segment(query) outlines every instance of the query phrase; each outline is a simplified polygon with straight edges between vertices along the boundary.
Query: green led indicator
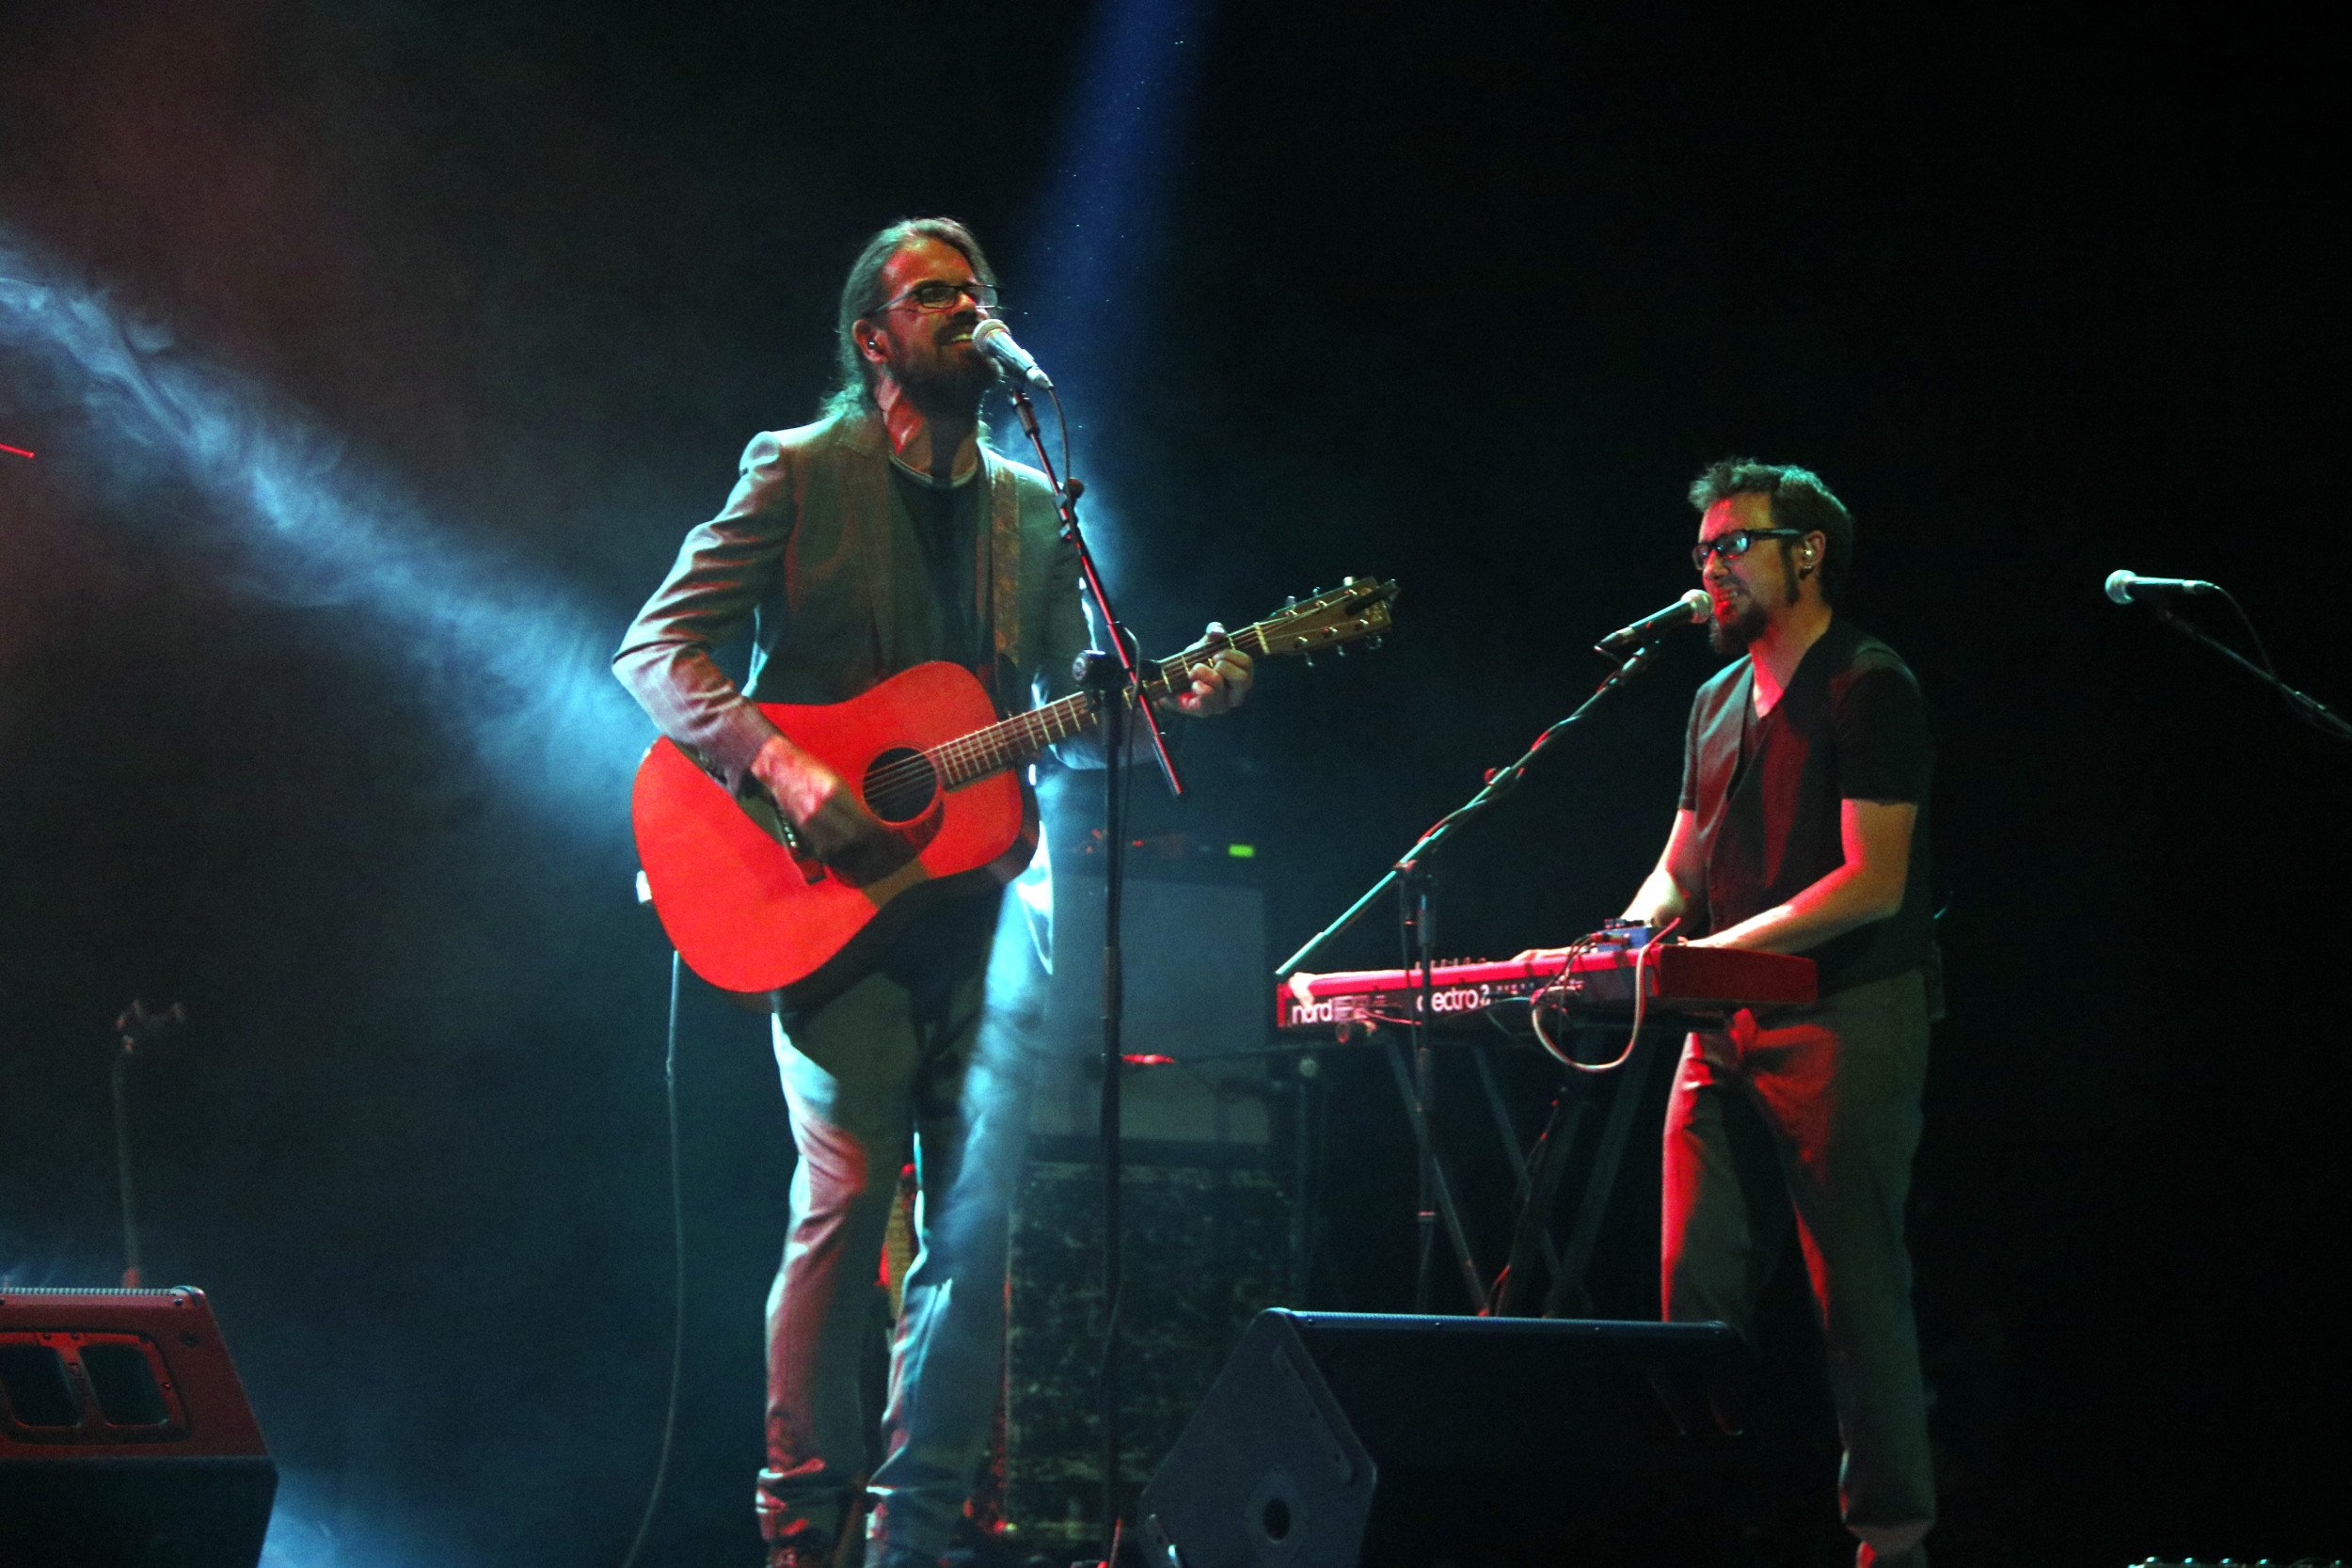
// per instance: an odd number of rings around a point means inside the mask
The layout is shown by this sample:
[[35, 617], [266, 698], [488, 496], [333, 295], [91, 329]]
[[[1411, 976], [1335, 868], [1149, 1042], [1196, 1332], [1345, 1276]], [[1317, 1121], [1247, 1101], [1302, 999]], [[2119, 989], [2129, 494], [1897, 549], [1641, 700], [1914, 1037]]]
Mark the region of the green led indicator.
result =
[[1254, 858], [1256, 851], [1254, 845], [1237, 843], [1228, 844], [1227, 850], [1230, 857], [1239, 859]]

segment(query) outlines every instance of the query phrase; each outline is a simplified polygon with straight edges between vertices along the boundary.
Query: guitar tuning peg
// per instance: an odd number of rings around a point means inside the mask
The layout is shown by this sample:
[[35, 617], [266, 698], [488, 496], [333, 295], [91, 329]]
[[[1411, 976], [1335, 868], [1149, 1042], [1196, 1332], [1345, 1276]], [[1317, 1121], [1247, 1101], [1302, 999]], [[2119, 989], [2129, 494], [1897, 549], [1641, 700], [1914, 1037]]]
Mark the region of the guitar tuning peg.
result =
[[1381, 647], [1384, 640], [1380, 635], [1372, 635], [1365, 640], [1363, 645], [1366, 651], [1376, 651]]
[[1348, 650], [1346, 642], [1333, 644], [1331, 651], [1335, 657], [1343, 658], [1346, 655]]
[[1285, 609], [1295, 609], [1299, 601], [1295, 593], [1287, 596]]

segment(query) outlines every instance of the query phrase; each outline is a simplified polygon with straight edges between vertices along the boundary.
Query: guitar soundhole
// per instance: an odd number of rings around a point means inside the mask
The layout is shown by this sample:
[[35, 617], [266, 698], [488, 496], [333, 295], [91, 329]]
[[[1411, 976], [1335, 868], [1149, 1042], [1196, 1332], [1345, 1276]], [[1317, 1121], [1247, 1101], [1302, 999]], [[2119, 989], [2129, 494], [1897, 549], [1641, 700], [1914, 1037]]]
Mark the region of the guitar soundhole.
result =
[[869, 765], [865, 777], [863, 794], [869, 810], [886, 823], [905, 823], [919, 817], [929, 807], [937, 794], [938, 779], [934, 768], [922, 753], [912, 749], [898, 748], [881, 752]]

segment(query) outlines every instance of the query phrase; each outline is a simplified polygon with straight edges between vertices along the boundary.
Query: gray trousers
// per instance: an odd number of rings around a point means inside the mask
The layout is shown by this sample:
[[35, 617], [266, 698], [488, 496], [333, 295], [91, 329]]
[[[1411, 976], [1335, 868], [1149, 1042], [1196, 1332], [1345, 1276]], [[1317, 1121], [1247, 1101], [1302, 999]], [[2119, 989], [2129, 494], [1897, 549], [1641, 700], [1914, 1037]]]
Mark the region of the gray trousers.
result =
[[[775, 1051], [799, 1158], [789, 1189], [789, 1235], [768, 1305], [767, 1463], [758, 1479], [756, 1503], [767, 1540], [824, 1548], [853, 1522], [856, 1487], [871, 1493], [867, 1562], [936, 1561], [965, 1503], [993, 1423], [1002, 1368], [1008, 1212], [1020, 1164], [1024, 1106], [989, 1006], [991, 953], [1000, 900], [981, 895], [933, 910], [904, 934], [877, 970], [817, 1009], [776, 1022]], [[917, 1169], [916, 1257], [903, 1282], [879, 1465], [872, 1465], [859, 1374], [889, 1213], [910, 1150]]]
[[1801, 1246], [1826, 1349], [1829, 1380], [1844, 1453], [1840, 1473], [1841, 1517], [1859, 1542], [1857, 1563], [1925, 1568], [1924, 1538], [1934, 1521], [1934, 1495], [1904, 1230], [1904, 1206], [1919, 1132], [1930, 1021], [1923, 975], [1916, 972], [1844, 990], [1810, 1006], [1734, 1015], [1726, 1031], [1691, 1034], [1676, 1076], [1665, 1127], [1662, 1276], [1665, 1315], [1670, 1321], [1721, 1320], [1750, 1336], [1756, 1296], [1792, 1231]]

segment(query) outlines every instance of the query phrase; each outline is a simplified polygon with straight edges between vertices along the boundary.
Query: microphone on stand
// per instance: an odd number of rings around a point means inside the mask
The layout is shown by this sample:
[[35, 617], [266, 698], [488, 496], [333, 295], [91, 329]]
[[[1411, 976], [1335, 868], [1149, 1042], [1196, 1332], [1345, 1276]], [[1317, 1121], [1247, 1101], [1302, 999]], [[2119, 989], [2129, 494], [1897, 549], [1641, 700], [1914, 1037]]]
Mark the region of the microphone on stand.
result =
[[1704, 624], [1708, 617], [1709, 600], [1705, 591], [1694, 589], [1688, 592], [1671, 605], [1609, 634], [1595, 645], [1597, 651], [1613, 657], [1625, 649], [1636, 647], [1681, 626]]
[[2119, 569], [2107, 576], [2105, 584], [2106, 595], [2114, 603], [2123, 605], [2135, 602], [2150, 602], [2161, 595], [2195, 595], [2217, 594], [2221, 592], [2217, 585], [2205, 580], [2143, 577], [2128, 570]]
[[1017, 374], [1041, 390], [1052, 390], [1054, 385], [1034, 357], [1015, 341], [1002, 320], [993, 317], [980, 323], [974, 330], [971, 340], [975, 348], [994, 361], [1002, 373]]

